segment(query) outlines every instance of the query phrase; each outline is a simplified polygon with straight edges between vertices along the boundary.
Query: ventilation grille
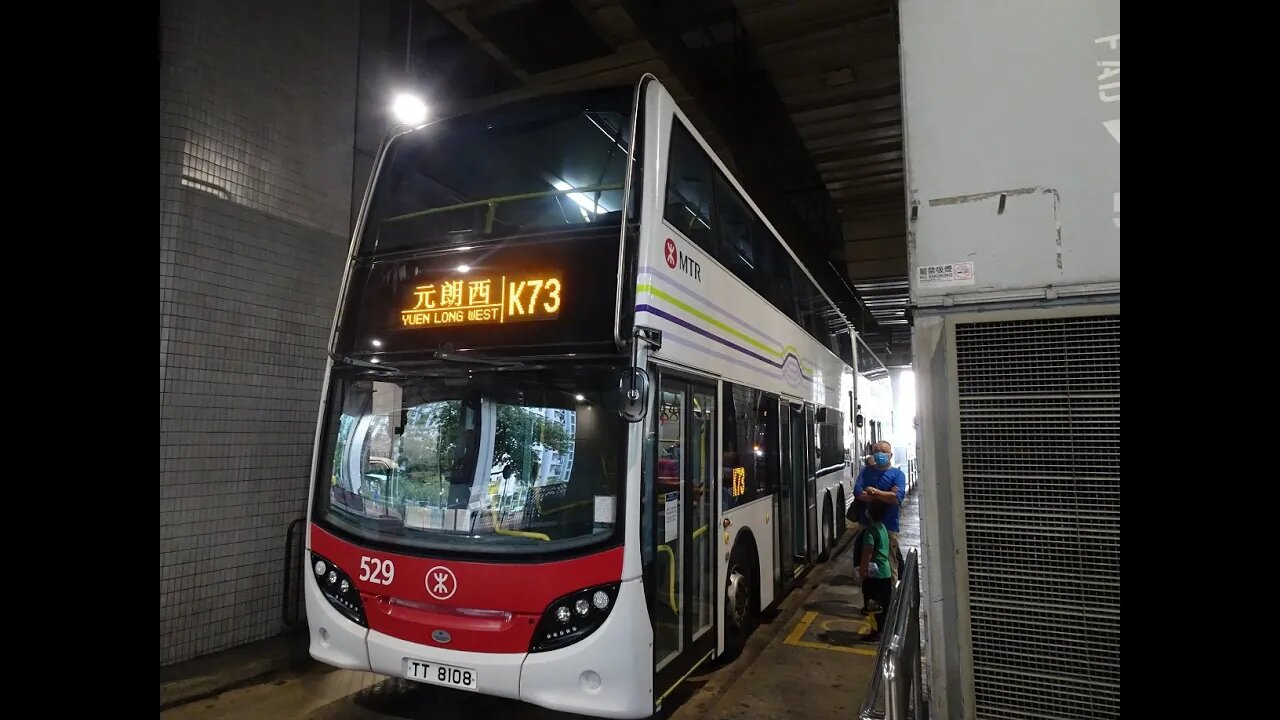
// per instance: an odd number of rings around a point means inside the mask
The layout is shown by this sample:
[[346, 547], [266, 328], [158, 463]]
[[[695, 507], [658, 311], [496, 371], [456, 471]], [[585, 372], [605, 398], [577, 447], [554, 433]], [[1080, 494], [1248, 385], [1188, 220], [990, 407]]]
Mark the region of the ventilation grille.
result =
[[1120, 317], [1104, 316], [966, 324], [956, 326], [959, 396], [973, 678], [976, 715], [984, 720], [1120, 717], [1120, 437]]

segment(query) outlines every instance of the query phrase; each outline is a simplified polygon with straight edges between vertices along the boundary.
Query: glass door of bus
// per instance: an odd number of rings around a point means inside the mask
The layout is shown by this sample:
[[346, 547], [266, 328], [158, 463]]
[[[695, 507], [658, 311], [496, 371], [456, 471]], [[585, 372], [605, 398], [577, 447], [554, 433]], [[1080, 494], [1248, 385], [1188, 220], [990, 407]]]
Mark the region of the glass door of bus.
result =
[[659, 374], [654, 499], [653, 537], [655, 542], [651, 572], [654, 633], [655, 700], [659, 702], [688, 671], [715, 649], [715, 540], [718, 534], [712, 525], [718, 484], [715, 480], [716, 456], [719, 446], [715, 431], [718, 414], [716, 387], [664, 372]]
[[796, 482], [796, 478], [804, 478], [804, 473], [797, 473], [791, 464], [802, 456], [792, 452], [791, 428], [795, 426], [790, 419], [796, 408], [782, 399], [778, 413], [778, 457], [782, 472], [778, 485], [778, 574], [783, 586], [790, 585], [803, 562], [804, 550], [804, 485]]
[[806, 540], [808, 503], [806, 489], [807, 474], [805, 466], [804, 419], [802, 407], [782, 400], [780, 404], [779, 420], [780, 462], [781, 467], [779, 520], [780, 568], [781, 582], [787, 586], [808, 561]]
[[806, 559], [816, 561], [818, 554], [818, 518], [816, 484], [816, 447], [814, 439], [815, 423], [815, 406], [806, 402], [801, 413], [800, 407], [793, 408], [793, 435], [792, 450], [799, 458], [793, 460], [793, 466], [799, 477], [803, 478], [805, 505], [805, 519]]

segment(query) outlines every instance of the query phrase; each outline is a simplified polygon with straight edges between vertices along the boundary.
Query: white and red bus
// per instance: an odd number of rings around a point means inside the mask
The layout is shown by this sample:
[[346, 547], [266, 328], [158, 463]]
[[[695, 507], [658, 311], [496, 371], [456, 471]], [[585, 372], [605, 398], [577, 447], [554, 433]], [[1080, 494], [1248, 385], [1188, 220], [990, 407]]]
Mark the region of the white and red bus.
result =
[[844, 526], [855, 388], [849, 324], [654, 78], [647, 76], [634, 87], [523, 100], [394, 135], [381, 149], [357, 225], [335, 317], [316, 447], [307, 539], [306, 605], [312, 657], [332, 665], [515, 699], [554, 709], [608, 717], [648, 717], [699, 664], [740, 651], [758, 613], [783, 597], [805, 566], [824, 559]]

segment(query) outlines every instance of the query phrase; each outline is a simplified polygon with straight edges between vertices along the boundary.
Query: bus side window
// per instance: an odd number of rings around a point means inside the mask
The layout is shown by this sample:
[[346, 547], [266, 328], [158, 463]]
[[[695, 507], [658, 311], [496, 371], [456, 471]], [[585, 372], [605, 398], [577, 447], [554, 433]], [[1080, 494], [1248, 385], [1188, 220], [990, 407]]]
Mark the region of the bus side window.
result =
[[758, 411], [759, 425], [758, 432], [764, 452], [762, 466], [758, 471], [762, 476], [763, 492], [767, 494], [779, 491], [780, 478], [779, 428], [778, 424], [779, 402], [778, 396], [767, 393], [760, 393]]
[[676, 118], [673, 122], [669, 147], [668, 168], [664, 217], [667, 221], [714, 258], [718, 256], [712, 220], [712, 200], [713, 196], [712, 167], [710, 159]]
[[844, 439], [842, 429], [843, 416], [841, 412], [833, 408], [827, 408], [825, 412], [825, 418], [820, 427], [819, 431], [821, 438], [820, 460], [819, 468], [829, 468], [843, 463], [847, 453], [843, 443]]
[[758, 217], [753, 223], [751, 236], [758, 267], [756, 291], [790, 319], [796, 321], [798, 316], [789, 267], [791, 260], [789, 256], [777, 242], [772, 233]]
[[752, 222], [746, 204], [723, 176], [718, 171], [715, 175], [715, 224], [719, 231], [720, 261], [750, 288], [757, 290], [759, 286], [757, 275], [758, 264], [751, 237]]
[[724, 399], [720, 407], [723, 426], [721, 441], [722, 445], [722, 469], [721, 487], [722, 511], [733, 509], [743, 501], [736, 484], [735, 471], [742, 467], [738, 450], [738, 436], [733, 385], [729, 383], [724, 383]]
[[725, 484], [722, 495], [725, 511], [764, 496], [767, 492], [769, 459], [769, 450], [765, 435], [767, 424], [760, 414], [762, 392], [753, 388], [726, 383], [722, 410], [724, 419], [723, 434], [724, 449], [723, 462], [723, 480]]

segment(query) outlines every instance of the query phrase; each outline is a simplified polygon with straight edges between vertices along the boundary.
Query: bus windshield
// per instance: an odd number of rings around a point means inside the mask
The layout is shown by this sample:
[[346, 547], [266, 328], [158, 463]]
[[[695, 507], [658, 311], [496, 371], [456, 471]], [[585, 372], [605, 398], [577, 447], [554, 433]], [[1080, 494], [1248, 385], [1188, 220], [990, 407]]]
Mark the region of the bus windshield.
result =
[[631, 89], [622, 89], [537, 98], [470, 115], [442, 120], [398, 138], [390, 149], [375, 191], [360, 250], [362, 255], [449, 245], [464, 245], [482, 239], [512, 236], [576, 226], [619, 223], [630, 134]]
[[551, 552], [606, 542], [614, 537], [621, 469], [625, 460], [625, 424], [615, 408], [616, 372], [576, 368], [571, 371], [476, 372], [469, 378], [335, 378], [315, 514], [327, 525], [366, 539], [418, 549], [470, 553], [528, 553]]

